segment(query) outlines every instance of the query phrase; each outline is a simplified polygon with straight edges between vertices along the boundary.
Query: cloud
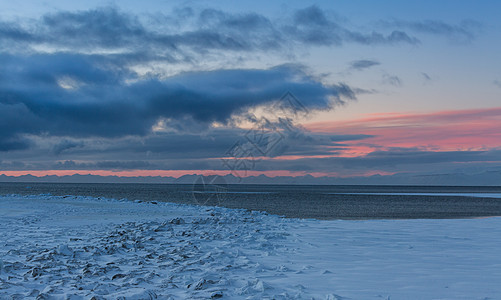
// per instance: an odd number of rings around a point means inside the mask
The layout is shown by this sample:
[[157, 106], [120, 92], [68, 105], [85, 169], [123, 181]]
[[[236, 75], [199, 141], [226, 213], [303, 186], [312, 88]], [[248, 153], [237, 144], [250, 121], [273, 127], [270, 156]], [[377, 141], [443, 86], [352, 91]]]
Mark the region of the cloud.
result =
[[[165, 120], [183, 130], [207, 128], [213, 122], [227, 124], [233, 116], [243, 113], [250, 108], [270, 103], [287, 91], [293, 92], [310, 110], [325, 110], [355, 97], [355, 91], [345, 84], [326, 85], [307, 73], [301, 66], [287, 65], [261, 70], [243, 69], [202, 71], [178, 73], [174, 76], [137, 72], [137, 67], [160, 62], [171, 64], [195, 61], [208, 53], [288, 51], [298, 45], [311, 46], [336, 46], [345, 43], [379, 44], [416, 42], [413, 38], [402, 32], [393, 31], [387, 34], [354, 30], [317, 6], [311, 6], [296, 11], [281, 20], [275, 20], [256, 13], [232, 13], [215, 9], [196, 10], [188, 7], [166, 15], [140, 16], [125, 12], [113, 7], [98, 8], [82, 11], [60, 11], [43, 15], [39, 19], [14, 22], [0, 22], [0, 62], [2, 69], [0, 84], [1, 126], [0, 151], [27, 149], [31, 145], [25, 135], [79, 138], [97, 137], [114, 138], [130, 135], [146, 136], [157, 123]], [[51, 149], [55, 153], [60, 154], [80, 147], [69, 140]], [[358, 61], [353, 66], [358, 69], [370, 67], [371, 61]]]
[[[244, 112], [249, 108], [274, 102], [287, 91], [292, 92], [307, 107], [312, 110], [325, 110], [342, 103], [343, 99], [354, 99], [354, 94], [349, 87], [343, 84], [333, 85], [325, 85], [308, 75], [299, 65], [284, 65], [266, 69], [241, 69], [188, 72], [163, 79], [151, 78], [140, 78], [127, 70], [111, 68], [101, 64], [102, 60], [95, 60], [93, 56], [65, 54], [40, 54], [24, 57], [6, 55], [0, 56], [0, 63], [9, 76], [0, 82], [0, 126], [4, 136], [11, 137], [24, 134], [81, 137], [117, 137], [129, 135], [148, 135], [156, 122], [162, 119], [186, 120], [207, 128], [213, 122], [228, 123], [233, 116]], [[4, 150], [10, 145], [17, 148], [21, 145], [4, 141]], [[68, 87], [69, 81], [76, 86]]]
[[434, 35], [447, 37], [450, 40], [455, 42], [468, 43], [474, 40], [478, 35], [482, 27], [481, 23], [473, 20], [464, 20], [457, 24], [451, 24], [441, 21], [435, 20], [413, 21], [395, 20], [385, 21], [381, 21], [380, 24], [387, 28], [394, 28], [405, 29], [420, 33], [430, 34]]
[[5, 151], [23, 150], [29, 148], [30, 144], [28, 140], [21, 137], [15, 136], [14, 137], [10, 136], [4, 137], [0, 136], [0, 152]]
[[383, 74], [383, 83], [397, 87], [401, 87], [402, 86], [402, 82], [400, 78], [398, 76], [394, 75], [387, 74]]
[[360, 71], [375, 66], [379, 65], [381, 64], [377, 61], [373, 60], [358, 60], [350, 63], [350, 68], [354, 70]]
[[[483, 109], [409, 115], [387, 114], [350, 122], [331, 122], [318, 127], [307, 126], [310, 131], [297, 127], [287, 132], [282, 132], [284, 139], [263, 158], [259, 158], [252, 167], [256, 172], [275, 170], [330, 173], [345, 176], [363, 174], [405, 172], [417, 174], [464, 171], [490, 166], [501, 165], [501, 152], [499, 148], [499, 109]], [[70, 146], [56, 155], [59, 162], [54, 162], [56, 153], [40, 149], [21, 154], [14, 151], [3, 153], [1, 166], [5, 170], [210, 170], [229, 170], [220, 160], [237, 141], [246, 142], [246, 130], [237, 128], [212, 128], [203, 133], [160, 132], [144, 136], [126, 136], [118, 138], [96, 138], [70, 139], [63, 137], [52, 137], [48, 150], [60, 145]], [[47, 142], [47, 138], [36, 137], [31, 143]], [[12, 164], [24, 155], [23, 164]], [[486, 145], [483, 150], [476, 149], [480, 145]], [[78, 140], [81, 146], [72, 147]], [[345, 133], [338, 135], [327, 132], [337, 132]]]
[[[23, 117], [29, 112], [24, 105], [18, 103], [6, 104], [0, 101], [0, 151], [21, 150], [29, 148], [30, 144], [27, 139], [19, 135], [19, 131], [28, 131], [33, 128], [24, 122]], [[10, 100], [6, 96], [6, 101]]]
[[140, 170], [165, 169], [165, 166], [162, 164], [158, 165], [147, 161], [131, 160], [115, 161], [117, 160], [108, 160], [92, 162], [77, 162], [73, 160], [67, 160], [54, 163], [50, 162], [36, 164], [34, 169], [32, 164], [31, 166], [31, 170], [46, 170], [46, 169], [55, 170]]
[[[32, 20], [21, 19], [14, 22], [0, 21], [0, 149], [2, 156], [1, 168], [32, 170], [59, 169], [63, 170], [80, 169], [134, 170], [139, 169], [212, 169], [223, 168], [219, 159], [246, 132], [232, 126], [237, 118], [250, 118], [249, 111], [258, 107], [268, 108], [287, 91], [292, 93], [308, 111], [328, 110], [368, 90], [353, 88], [343, 83], [327, 84], [300, 65], [281, 65], [264, 69], [228, 68], [227, 61], [233, 56], [295, 54], [296, 50], [314, 47], [337, 47], [347, 44], [372, 45], [420, 44], [419, 39], [408, 32], [431, 33], [445, 35], [448, 27], [437, 23], [398, 23], [382, 30], [362, 30], [363, 26], [340, 20], [330, 12], [317, 6], [308, 6], [276, 20], [255, 12], [235, 13], [218, 9], [178, 8], [167, 14], [137, 15], [110, 6], [81, 11], [56, 11]], [[311, 133], [291, 123], [282, 143], [267, 154], [277, 159], [260, 166], [267, 169], [274, 165], [288, 169], [309, 170], [308, 164], [324, 164], [323, 169], [348, 160], [339, 159], [313, 160], [313, 156], [332, 156], [343, 153], [351, 147], [350, 143], [362, 143], [377, 138], [376, 134], [364, 132], [348, 132], [342, 135]], [[380, 64], [374, 60], [357, 60], [350, 65], [355, 70], [363, 70]], [[386, 74], [384, 82], [397, 86], [402, 85], [399, 77]], [[284, 155], [310, 158], [291, 161], [278, 159]], [[454, 26], [450, 29], [458, 36], [467, 36]], [[215, 67], [203, 65], [210, 61]]]
[[108, 7], [109, 8], [94, 9], [86, 11], [74, 12], [69, 12], [63, 11], [44, 15], [38, 24], [43, 32], [38, 36], [42, 37], [44, 42], [57, 44], [62, 42], [78, 47], [84, 47], [88, 48], [98, 46], [106, 48], [125, 46], [139, 38], [144, 38], [150, 34], [143, 26], [137, 17], [121, 12], [114, 8]]
[[432, 79], [427, 73], [422, 72], [420, 73], [425, 82], [429, 82], [433, 80]]
[[82, 147], [85, 145], [80, 141], [75, 141], [67, 139], [63, 139], [55, 145], [53, 147], [52, 151], [57, 155], [61, 154], [63, 151], [67, 151], [76, 148]]
[[383, 151], [376, 151], [366, 155], [354, 157], [308, 157], [291, 160], [267, 160], [255, 165], [255, 170], [263, 171], [274, 170], [284, 170], [298, 172], [316, 172], [330, 174], [335, 174], [342, 177], [374, 172], [387, 173], [403, 172], [411, 174], [427, 174], [441, 172], [455, 172], [460, 170], [465, 172], [472, 168], [481, 168], [497, 166], [501, 166], [501, 151], [497, 150], [483, 151], [423, 151], [416, 149], [390, 149]]
[[133, 56], [140, 53], [143, 60], [148, 56], [151, 60], [180, 61], [191, 60], [195, 56], [209, 52], [223, 51], [227, 52], [272, 51], [287, 51], [295, 44], [301, 44], [305, 46], [338, 46], [344, 43], [356, 43], [368, 45], [403, 43], [417, 44], [418, 40], [402, 31], [393, 31], [388, 34], [377, 32], [363, 32], [351, 29], [331, 17], [323, 10], [315, 5], [296, 11], [285, 21], [274, 20], [253, 12], [243, 13], [232, 13], [211, 8], [198, 11], [188, 7], [183, 10], [177, 9], [170, 14], [153, 17], [139, 16], [124, 12], [114, 7], [104, 7], [81, 11], [62, 11], [47, 14], [33, 22], [10, 22], [0, 21], [0, 49], [7, 52], [16, 53], [23, 49], [25, 53], [41, 48], [78, 53], [112, 53], [116, 56]]
[[419, 114], [400, 114], [396, 113], [384, 114], [375, 114], [368, 117], [347, 122], [325, 122], [306, 124], [305, 127], [310, 131], [318, 133], [323, 132], [342, 132], [348, 134], [364, 134], [373, 135], [360, 143], [349, 143], [345, 155], [355, 154], [360, 155], [386, 149], [407, 148], [431, 151], [446, 151], [459, 150], [463, 151], [495, 149], [501, 147], [501, 133], [499, 129], [501, 125], [501, 108], [491, 108], [486, 109], [447, 111]]
[[494, 86], [495, 84], [496, 86], [501, 88], [501, 81], [497, 80], [494, 80], [493, 82]]
[[[62, 137], [46, 137], [30, 136], [30, 141], [35, 147], [26, 153], [4, 152], [1, 157], [8, 161], [15, 159], [26, 162], [21, 169], [34, 170], [55, 169], [59, 170], [88, 169], [123, 169], [165, 169], [225, 169], [220, 159], [229, 155], [229, 150], [237, 143], [244, 144], [250, 142], [247, 138], [249, 133], [248, 129], [232, 128], [213, 128], [201, 133], [171, 132], [160, 132], [142, 137], [129, 136], [118, 138], [83, 138], [79, 139]], [[269, 148], [265, 156], [274, 157], [283, 155], [294, 156], [301, 156], [330, 155], [344, 149], [344, 142], [360, 141], [372, 137], [364, 134], [340, 135], [308, 132], [297, 127], [279, 133], [283, 138]], [[256, 150], [253, 145], [249, 144], [251, 150]], [[255, 155], [261, 156], [259, 152], [253, 151]], [[148, 164], [135, 162], [148, 162]]]
[[340, 46], [345, 43], [355, 43], [367, 45], [396, 44], [396, 43], [419, 44], [419, 39], [410, 36], [406, 33], [401, 31], [393, 31], [386, 35], [382, 33], [373, 31], [368, 33], [352, 30], [340, 23], [328, 17], [325, 11], [316, 6], [311, 6], [306, 8], [297, 10], [294, 14], [292, 23], [284, 26], [284, 31], [289, 37], [307, 44], [330, 46]]

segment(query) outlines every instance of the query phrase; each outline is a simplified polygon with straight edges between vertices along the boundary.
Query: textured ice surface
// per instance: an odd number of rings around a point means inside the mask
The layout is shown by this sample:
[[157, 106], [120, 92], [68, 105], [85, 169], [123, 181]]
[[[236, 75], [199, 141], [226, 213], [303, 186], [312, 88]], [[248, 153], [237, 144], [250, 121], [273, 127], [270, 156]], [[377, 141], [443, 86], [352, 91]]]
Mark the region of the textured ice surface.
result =
[[69, 196], [13, 196], [0, 197], [0, 298], [63, 299], [182, 299], [186, 298], [267, 299], [291, 299], [295, 298], [338, 299], [497, 299], [501, 293], [501, 258], [498, 254], [501, 249], [501, 218], [454, 220], [415, 220], [329, 221], [286, 219], [257, 212], [161, 203], [155, 204]]
[[499, 193], [405, 193], [402, 192], [398, 193], [327, 193], [325, 194], [340, 195], [376, 195], [409, 196], [442, 196], [463, 197], [469, 197], [492, 198], [501, 198], [501, 194]]

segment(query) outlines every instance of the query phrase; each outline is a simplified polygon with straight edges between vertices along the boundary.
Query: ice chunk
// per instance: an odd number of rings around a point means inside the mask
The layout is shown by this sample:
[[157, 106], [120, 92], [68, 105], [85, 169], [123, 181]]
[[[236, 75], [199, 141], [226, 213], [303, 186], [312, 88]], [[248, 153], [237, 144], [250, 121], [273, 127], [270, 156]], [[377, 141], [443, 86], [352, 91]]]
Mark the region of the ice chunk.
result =
[[69, 256], [73, 255], [73, 251], [69, 246], [65, 244], [66, 245], [60, 245], [58, 249], [58, 253], [62, 255]]

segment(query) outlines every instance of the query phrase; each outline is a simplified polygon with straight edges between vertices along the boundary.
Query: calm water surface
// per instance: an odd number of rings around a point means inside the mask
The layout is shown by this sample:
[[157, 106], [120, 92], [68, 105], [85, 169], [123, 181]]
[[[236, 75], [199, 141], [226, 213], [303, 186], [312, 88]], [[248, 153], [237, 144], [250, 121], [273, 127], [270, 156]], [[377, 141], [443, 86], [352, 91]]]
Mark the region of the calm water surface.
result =
[[326, 219], [371, 219], [446, 218], [463, 218], [493, 216], [501, 216], [501, 187], [388, 186], [335, 186], [281, 185], [236, 185], [216, 184], [198, 185], [180, 184], [82, 184], [60, 183], [0, 183], [0, 195], [13, 194], [29, 195], [48, 194], [61, 196], [66, 195], [79, 195], [109, 198], [150, 201], [162, 201], [187, 204], [210, 205], [266, 211], [270, 213], [292, 217]]

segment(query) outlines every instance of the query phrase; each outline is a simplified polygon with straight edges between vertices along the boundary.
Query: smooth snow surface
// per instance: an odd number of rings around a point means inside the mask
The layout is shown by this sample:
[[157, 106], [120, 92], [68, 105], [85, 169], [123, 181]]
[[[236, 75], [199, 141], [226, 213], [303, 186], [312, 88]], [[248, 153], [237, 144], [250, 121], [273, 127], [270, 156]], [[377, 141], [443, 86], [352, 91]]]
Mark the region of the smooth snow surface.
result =
[[329, 221], [286, 219], [257, 212], [162, 203], [154, 204], [83, 197], [19, 196], [0, 196], [0, 299], [150, 299], [295, 299], [501, 299], [501, 218], [450, 220], [407, 220]]
[[396, 196], [443, 196], [464, 197], [470, 197], [493, 198], [501, 198], [501, 194], [497, 193], [328, 193], [326, 194], [337, 195], [378, 195], [383, 196], [387, 195]]

